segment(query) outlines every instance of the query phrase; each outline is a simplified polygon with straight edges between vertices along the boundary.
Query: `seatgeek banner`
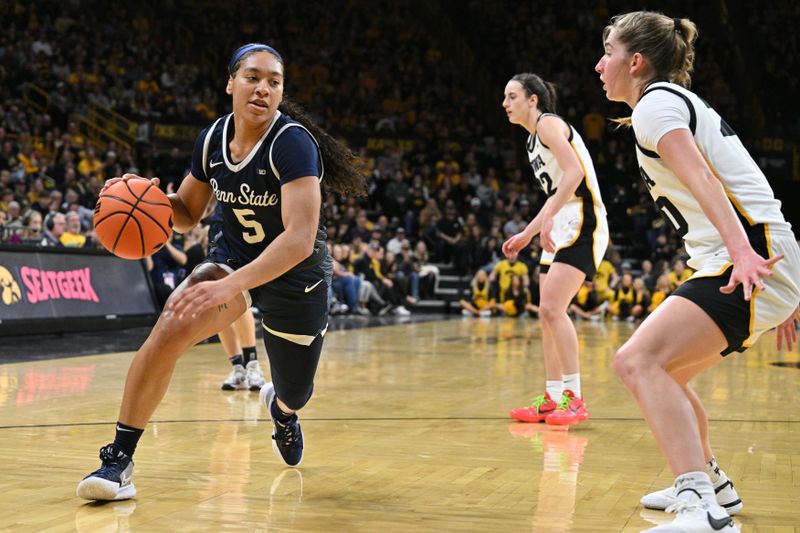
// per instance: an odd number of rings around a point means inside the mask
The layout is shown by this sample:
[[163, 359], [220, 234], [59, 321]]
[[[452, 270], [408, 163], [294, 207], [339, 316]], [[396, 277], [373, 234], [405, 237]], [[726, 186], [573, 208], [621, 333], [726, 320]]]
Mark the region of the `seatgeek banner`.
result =
[[57, 249], [34, 249], [28, 248], [17, 250], [12, 247], [0, 248], [0, 324], [5, 326], [16, 320], [92, 318], [113, 318], [137, 315], [153, 315], [157, 312], [145, 270], [141, 262], [125, 260], [110, 255], [87, 252], [56, 251]]

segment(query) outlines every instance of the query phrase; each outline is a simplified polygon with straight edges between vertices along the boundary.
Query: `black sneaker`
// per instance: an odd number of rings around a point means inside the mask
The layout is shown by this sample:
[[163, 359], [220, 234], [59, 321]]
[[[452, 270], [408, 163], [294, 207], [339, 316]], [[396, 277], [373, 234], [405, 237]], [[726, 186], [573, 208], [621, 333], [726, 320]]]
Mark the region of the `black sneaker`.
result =
[[85, 477], [79, 484], [77, 488], [77, 496], [89, 500], [99, 500], [103, 501], [122, 500], [133, 498], [136, 494], [136, 490], [132, 482], [132, 472], [134, 464], [131, 458], [112, 443], [100, 449], [99, 456], [102, 462], [102, 467]]
[[273, 423], [272, 444], [274, 452], [289, 466], [296, 467], [301, 463], [303, 456], [303, 437], [301, 427], [298, 421], [297, 415], [293, 414], [289, 421], [284, 424], [272, 418], [272, 412], [271, 408], [272, 404], [275, 400], [275, 393], [273, 384], [269, 382], [261, 388], [259, 396], [261, 401], [267, 408]]

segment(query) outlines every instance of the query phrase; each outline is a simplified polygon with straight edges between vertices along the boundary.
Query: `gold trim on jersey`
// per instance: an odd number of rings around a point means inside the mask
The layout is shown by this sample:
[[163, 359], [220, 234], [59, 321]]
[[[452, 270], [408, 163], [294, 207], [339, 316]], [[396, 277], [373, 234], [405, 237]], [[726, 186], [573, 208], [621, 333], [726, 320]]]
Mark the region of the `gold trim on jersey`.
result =
[[770, 233], [769, 224], [765, 222], [761, 223], [755, 222], [744, 210], [735, 197], [726, 186], [720, 175], [698, 143], [695, 141], [698, 150], [701, 154], [712, 173], [722, 186], [725, 193], [739, 215], [747, 221], [751, 226], [762, 225], [764, 229], [766, 247], [768, 256], [767, 259], [772, 257], [771, 237]]
[[[590, 181], [590, 177], [586, 169], [586, 167], [574, 142], [571, 140], [570, 144], [581, 166], [584, 176], [584, 180], [592, 200], [592, 207], [595, 217], [595, 229], [592, 234], [592, 259], [597, 269], [599, 265], [597, 259], [597, 254], [595, 253], [596, 239], [596, 235], [600, 228], [600, 217], [598, 211], [598, 204], [592, 189]], [[580, 211], [581, 221], [578, 228], [578, 231], [573, 241], [566, 245], [557, 249], [556, 252], [561, 249], [567, 248], [575, 243], [580, 236], [584, 222], [583, 211], [583, 206], [584, 198], [577, 197], [581, 200], [581, 207]]]
[[746, 342], [753, 337], [754, 331], [755, 314], [756, 312], [755, 307], [756, 297], [760, 291], [757, 287], [754, 287], [750, 300], [750, 308], [749, 333], [747, 338], [741, 343], [744, 348], [750, 348], [753, 344], [753, 342]]
[[[562, 249], [572, 246], [578, 239], [580, 237], [584, 221], [583, 211], [584, 203], [584, 199], [573, 193], [573, 196], [577, 198], [581, 201], [580, 210], [580, 221], [576, 235], [572, 241], [556, 249], [555, 253]], [[573, 142], [569, 142], [579, 161], [584, 175], [584, 179], [586, 182], [587, 188], [589, 188], [591, 195], [591, 190], [589, 187], [588, 175], [582, 160]], [[575, 191], [576, 193], [579, 186], [580, 188], [580, 181]]]
[[703, 278], [718, 277], [724, 274], [724, 273], [729, 267], [733, 266], [733, 262], [726, 262], [724, 266], [717, 272], [708, 274], [702, 274], [698, 275], [698, 273], [693, 274], [689, 279], [698, 279]]

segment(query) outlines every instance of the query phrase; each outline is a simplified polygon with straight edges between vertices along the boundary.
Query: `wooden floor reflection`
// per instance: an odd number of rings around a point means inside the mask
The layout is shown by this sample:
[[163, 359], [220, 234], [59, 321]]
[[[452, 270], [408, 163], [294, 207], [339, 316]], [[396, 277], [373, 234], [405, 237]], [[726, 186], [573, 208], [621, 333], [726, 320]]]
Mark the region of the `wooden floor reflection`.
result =
[[[78, 480], [97, 466], [97, 448], [110, 441], [131, 352], [0, 365], [0, 531], [451, 531], [634, 532], [671, 519], [665, 513], [644, 511], [637, 503], [643, 493], [668, 485], [672, 478], [638, 410], [609, 367], [614, 352], [634, 329], [630, 324], [578, 323], [582, 354], [582, 382], [592, 420], [567, 432], [538, 425], [514, 423], [505, 416], [509, 408], [523, 404], [540, 391], [543, 379], [539, 324], [534, 320], [460, 319], [328, 333], [314, 398], [301, 415], [307, 453], [299, 470], [285, 469], [271, 451], [269, 421], [254, 392], [223, 392], [218, 388], [229, 369], [219, 344], [196, 346], [180, 362], [168, 394], [140, 443], [133, 477], [139, 493], [135, 500], [101, 505], [87, 504], [73, 495]], [[774, 349], [775, 335], [767, 334], [747, 353], [735, 355], [694, 383], [708, 410], [716, 454], [744, 499], [745, 509], [738, 521], [745, 532], [800, 532], [800, 375], [798, 350], [780, 356]]]

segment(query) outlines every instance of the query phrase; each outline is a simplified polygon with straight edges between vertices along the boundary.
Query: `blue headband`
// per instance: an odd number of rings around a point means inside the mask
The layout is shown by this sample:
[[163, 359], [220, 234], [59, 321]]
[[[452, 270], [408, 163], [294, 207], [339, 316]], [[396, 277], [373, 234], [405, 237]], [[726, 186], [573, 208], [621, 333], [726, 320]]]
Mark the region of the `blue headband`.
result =
[[233, 70], [244, 55], [250, 52], [259, 51], [265, 51], [270, 53], [277, 57], [279, 61], [283, 62], [281, 55], [273, 48], [267, 45], [259, 43], [250, 43], [242, 46], [234, 52], [230, 61], [228, 69], [231, 76], [234, 74], [234, 70]]

